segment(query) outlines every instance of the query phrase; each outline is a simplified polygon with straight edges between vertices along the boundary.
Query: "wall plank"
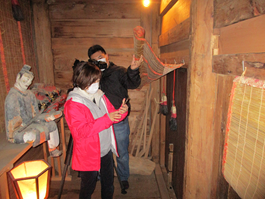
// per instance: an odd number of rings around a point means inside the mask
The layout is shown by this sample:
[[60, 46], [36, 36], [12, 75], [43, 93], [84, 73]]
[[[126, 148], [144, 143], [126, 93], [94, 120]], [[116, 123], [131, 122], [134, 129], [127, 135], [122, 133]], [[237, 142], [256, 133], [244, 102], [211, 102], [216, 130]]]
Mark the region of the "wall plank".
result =
[[161, 47], [160, 50], [161, 51], [160, 58], [164, 63], [174, 64], [176, 61], [176, 63], [180, 63], [184, 61], [186, 64], [184, 67], [186, 68], [189, 63], [190, 60], [189, 55], [189, 49], [190, 41], [188, 40], [184, 40], [182, 41], [173, 43], [169, 45]]
[[231, 75], [236, 75], [240, 76], [243, 72], [242, 60], [243, 61], [245, 61], [244, 66], [247, 67], [247, 72], [246, 70], [245, 76], [249, 77], [253, 77], [253, 78], [265, 80], [265, 53], [255, 53], [253, 54], [241, 54], [221, 55], [213, 56], [213, 72], [220, 74]]
[[62, 38], [57, 38], [52, 40], [54, 41], [53, 45], [53, 49], [54, 59], [55, 70], [70, 70], [70, 66], [69, 63], [73, 63], [75, 58], [81, 60], [87, 60], [88, 58], [87, 52], [89, 47], [95, 44], [101, 44], [105, 49], [108, 52], [110, 60], [118, 65], [126, 67], [131, 64], [132, 56], [134, 54], [133, 43], [133, 38], [96, 38], [95, 40], [92, 38], [68, 38], [70, 39]]
[[190, 27], [190, 18], [189, 18], [185, 20], [184, 21], [177, 25], [173, 28], [164, 33], [159, 36], [159, 45], [160, 47], [176, 42], [183, 40], [185, 40], [189, 39]]
[[101, 2], [97, 1], [80, 1], [76, 2], [65, 2], [58, 4], [53, 4], [49, 6], [50, 12], [50, 16], [53, 21], [64, 19], [120, 19], [139, 19], [140, 15], [141, 7], [142, 6], [140, 2], [135, 3], [131, 3], [127, 1], [122, 4], [117, 4], [116, 2], [108, 3], [108, 6], [103, 6]]
[[215, 28], [223, 27], [243, 20], [251, 18], [258, 15], [265, 14], [265, 0], [240, 0], [242, 1], [236, 0], [215, 0], [214, 25]]
[[265, 14], [260, 16], [256, 17], [243, 21], [237, 23], [232, 25], [214, 30], [214, 34], [216, 34], [219, 36], [218, 45], [218, 54], [233, 54], [261, 52], [265, 52]]
[[[55, 61], [54, 63], [55, 67], [55, 71], [62, 70], [68, 70], [72, 71], [72, 64], [74, 63], [75, 59], [84, 60], [88, 60], [87, 52], [87, 48], [83, 48], [85, 49], [78, 49], [77, 51], [73, 52], [72, 51], [56, 50], [54, 51], [55, 57]], [[112, 50], [107, 49], [109, 53], [108, 53], [110, 61], [115, 63], [117, 65], [125, 67], [128, 67], [131, 63], [133, 57], [134, 51], [133, 49], [110, 49]]]
[[82, 37], [133, 37], [133, 30], [136, 26], [140, 24], [140, 20], [138, 19], [82, 19], [74, 19], [63, 20], [57, 21], [52, 22], [52, 38], [64, 37], [68, 37], [72, 38], [73, 37], [77, 38]]
[[189, 56], [189, 49], [185, 50], [175, 51], [174, 52], [166, 53], [161, 53], [160, 58], [163, 63], [174, 64], [176, 60], [176, 63], [181, 63], [184, 59], [185, 65], [181, 67], [183, 68], [187, 68], [189, 64], [190, 61]]
[[162, 17], [161, 34], [162, 34], [168, 31], [173, 28], [177, 25], [189, 18], [190, 14], [190, 8], [191, 0], [178, 0], [175, 4], [167, 13], [167, 14]]
[[[69, 48], [75, 46], [79, 46], [77, 47], [82, 48], [87, 47], [88, 49], [91, 45], [96, 44], [100, 44], [103, 46], [108, 46], [109, 49], [118, 49], [122, 48], [125, 49], [129, 48], [133, 49], [134, 48], [133, 37], [117, 37], [113, 38], [105, 37], [107, 38], [102, 37], [98, 38], [88, 37], [84, 37], [86, 38], [66, 38], [68, 39], [62, 38], [52, 38], [52, 48], [55, 49], [62, 49]], [[133, 28], [132, 31], [133, 33]]]

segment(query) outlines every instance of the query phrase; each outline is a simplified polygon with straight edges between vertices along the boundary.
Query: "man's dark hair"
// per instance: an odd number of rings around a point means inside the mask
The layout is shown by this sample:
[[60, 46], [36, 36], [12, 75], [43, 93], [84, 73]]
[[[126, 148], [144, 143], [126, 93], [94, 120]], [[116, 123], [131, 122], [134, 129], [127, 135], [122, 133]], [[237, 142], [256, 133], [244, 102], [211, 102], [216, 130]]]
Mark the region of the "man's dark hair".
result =
[[104, 53], [105, 55], [106, 53], [106, 52], [102, 46], [98, 45], [95, 45], [91, 46], [88, 50], [88, 57], [91, 58], [91, 55], [95, 53], [96, 52], [100, 51]]

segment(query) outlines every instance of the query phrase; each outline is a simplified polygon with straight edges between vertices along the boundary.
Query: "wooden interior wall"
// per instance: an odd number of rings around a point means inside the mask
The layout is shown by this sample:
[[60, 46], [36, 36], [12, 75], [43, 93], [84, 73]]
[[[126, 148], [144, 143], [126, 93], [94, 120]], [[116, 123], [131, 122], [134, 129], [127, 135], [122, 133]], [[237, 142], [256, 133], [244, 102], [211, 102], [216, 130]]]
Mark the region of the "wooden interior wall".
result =
[[178, 127], [177, 131], [172, 131], [169, 129], [170, 111], [172, 105], [173, 79], [173, 72], [169, 73], [166, 78], [167, 80], [167, 85], [163, 84], [163, 80], [161, 77], [161, 89], [163, 92], [163, 87], [166, 86], [166, 90], [168, 102], [168, 107], [169, 113], [166, 117], [161, 114], [161, 138], [160, 142], [161, 146], [160, 153], [160, 164], [168, 169], [169, 169], [168, 162], [169, 144], [173, 142], [174, 146], [173, 162], [172, 185], [177, 198], [182, 198], [183, 196], [184, 165], [185, 159], [185, 149], [186, 127], [186, 109], [187, 75], [187, 71], [186, 69], [189, 65], [189, 48], [190, 40], [189, 42], [190, 24], [190, 5], [191, 1], [184, 0], [180, 0], [173, 4], [172, 1], [161, 1], [161, 13], [164, 12], [162, 8], [166, 2], [173, 5], [167, 13], [162, 16], [161, 33], [159, 37], [160, 55], [161, 60], [166, 63], [180, 63], [184, 61], [186, 63], [183, 69], [176, 70], [175, 103], [177, 110], [177, 121]]
[[[49, 9], [49, 13], [51, 25], [53, 61], [54, 65], [54, 69], [55, 85], [65, 91], [72, 87], [72, 66], [75, 59], [84, 60], [88, 59], [87, 51], [89, 47], [95, 44], [100, 44], [106, 51], [109, 55], [109, 60], [120, 66], [128, 67], [131, 63], [134, 52], [133, 29], [140, 24], [145, 30], [145, 37], [158, 55], [158, 36], [160, 24], [158, 20], [159, 4], [155, 2], [148, 8], [144, 8], [141, 1], [129, 0], [128, 1], [118, 0], [101, 1], [95, 0], [69, 1], [56, 0], [50, 2]], [[147, 85], [140, 89], [129, 90], [129, 94], [132, 108], [129, 118], [131, 130], [135, 130], [132, 126], [135, 116], [138, 118], [143, 107], [143, 104], [146, 93], [151, 86]], [[158, 157], [159, 148], [152, 145]], [[158, 100], [158, 92], [154, 93]], [[151, 109], [156, 106], [152, 104]], [[156, 126], [155, 130], [160, 130]]]
[[213, 160], [214, 165], [212, 178], [213, 186], [211, 190], [211, 196], [214, 198], [239, 198], [238, 194], [233, 189], [225, 180], [222, 174], [222, 161], [224, 141], [226, 129], [228, 107], [232, 84], [235, 75], [241, 75], [243, 71], [242, 61], [245, 60], [245, 66], [247, 69], [245, 76], [256, 78], [264, 80], [265, 78], [265, 68], [261, 65], [265, 63], [265, 0], [256, 0], [250, 1], [246, 0], [240, 1], [235, 0], [231, 1], [217, 0], [214, 3], [214, 12], [213, 49], [213, 62], [212, 71], [217, 74], [216, 93], [216, 103], [214, 111], [215, 112], [214, 127], [215, 136], [214, 141], [217, 147], [212, 154], [216, 155]]
[[[247, 0], [240, 1], [234, 0], [228, 0], [200, 1], [196, 0], [186, 1], [178, 0], [162, 18], [162, 25], [161, 34], [159, 38], [160, 53], [160, 58], [166, 62], [185, 60], [188, 71], [187, 112], [186, 141], [185, 162], [186, 160], [183, 190], [183, 198], [240, 198], [236, 193], [224, 179], [221, 171], [224, 140], [227, 118], [227, 114], [230, 94], [233, 80], [236, 75], [241, 75], [243, 71], [242, 63], [243, 59], [247, 68], [246, 75], [247, 76], [265, 80], [265, 1], [259, 0], [255, 0], [251, 1]], [[186, 10], [190, 11], [184, 18], [180, 21], [179, 13]], [[166, 161], [163, 160], [159, 163], [167, 165], [167, 154], [168, 148], [166, 145]], [[167, 135], [162, 125], [161, 135]], [[168, 120], [160, 123], [167, 127]], [[173, 1], [162, 0], [161, 2], [171, 3]], [[171, 83], [170, 79], [166, 82]], [[186, 8], [182, 7], [186, 4]]]
[[[187, 97], [187, 68], [180, 68], [175, 71], [175, 90], [174, 97], [175, 101], [177, 118], [176, 117], [177, 126], [177, 130], [174, 131], [170, 129], [169, 124], [170, 119], [172, 114], [167, 114], [165, 123], [166, 125], [166, 138], [165, 145], [167, 149], [165, 154], [166, 166], [168, 170], [172, 168], [172, 186], [175, 192], [176, 198], [181, 199], [183, 196], [184, 170], [185, 156], [186, 127], [186, 113], [187, 107], [186, 109]], [[166, 88], [167, 96], [167, 103], [170, 112], [172, 104], [173, 97], [174, 77], [174, 72], [171, 72], [167, 77], [167, 90]], [[173, 144], [173, 161], [169, 161], [168, 157], [170, 149], [169, 148], [169, 144]]]

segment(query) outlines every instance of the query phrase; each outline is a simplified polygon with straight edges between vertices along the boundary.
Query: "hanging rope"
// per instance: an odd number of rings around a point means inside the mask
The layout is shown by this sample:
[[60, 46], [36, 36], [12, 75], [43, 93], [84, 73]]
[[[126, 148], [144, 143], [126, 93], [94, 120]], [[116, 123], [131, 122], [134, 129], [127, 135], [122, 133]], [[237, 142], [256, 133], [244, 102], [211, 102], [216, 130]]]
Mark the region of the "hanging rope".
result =
[[168, 113], [167, 98], [165, 90], [165, 76], [162, 77], [163, 84], [163, 88], [161, 100], [160, 104], [160, 108], [159, 113], [162, 113], [163, 115], [167, 115]]
[[176, 113], [175, 98], [175, 76], [176, 70], [174, 70], [173, 79], [173, 85], [172, 102], [171, 113], [171, 117], [169, 122], [169, 126], [170, 130], [174, 130], [173, 131], [177, 130], [177, 124], [176, 117], [177, 117]]
[[175, 105], [175, 76], [176, 70], [174, 70], [173, 81], [173, 105]]

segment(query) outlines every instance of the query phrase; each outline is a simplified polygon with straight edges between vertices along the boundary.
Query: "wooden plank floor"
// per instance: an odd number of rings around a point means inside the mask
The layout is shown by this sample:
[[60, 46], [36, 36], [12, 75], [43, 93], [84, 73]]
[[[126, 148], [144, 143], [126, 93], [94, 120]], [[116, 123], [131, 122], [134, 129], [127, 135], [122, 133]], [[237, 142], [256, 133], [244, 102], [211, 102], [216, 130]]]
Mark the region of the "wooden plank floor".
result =
[[[119, 178], [115, 177], [114, 182], [115, 191], [114, 192], [114, 198], [117, 199], [161, 199], [159, 190], [154, 173], [151, 173], [153, 174], [146, 176], [148, 175], [142, 176], [144, 175], [131, 175], [129, 179], [129, 189], [127, 190], [127, 194], [121, 194], [121, 190], [118, 179]], [[71, 171], [72, 179], [72, 181], [67, 181], [65, 182], [63, 191], [61, 197], [61, 199], [78, 199], [79, 197], [80, 182], [80, 178], [77, 177], [77, 172], [75, 172]], [[60, 187], [60, 181], [53, 181], [51, 184], [50, 190], [49, 199], [55, 199], [57, 198]], [[92, 199], [100, 199], [101, 197], [101, 186], [99, 181], [98, 180], [96, 187], [96, 188], [92, 196]]]
[[[114, 182], [115, 191], [114, 192], [114, 198], [117, 199], [160, 199], [161, 197], [158, 184], [157, 183], [154, 171], [151, 175], [130, 175], [129, 182], [130, 186], [128, 190], [127, 189], [127, 194], [121, 194], [121, 190], [118, 179], [119, 178], [115, 177]], [[60, 199], [79, 199], [80, 180], [77, 176], [77, 172], [71, 170], [72, 181], [65, 181], [64, 188]], [[50, 188], [49, 199], [57, 199], [60, 187], [60, 181], [53, 181]], [[94, 192], [92, 196], [93, 199], [101, 199], [100, 190], [100, 182], [98, 181]]]

